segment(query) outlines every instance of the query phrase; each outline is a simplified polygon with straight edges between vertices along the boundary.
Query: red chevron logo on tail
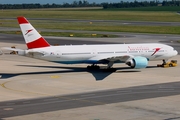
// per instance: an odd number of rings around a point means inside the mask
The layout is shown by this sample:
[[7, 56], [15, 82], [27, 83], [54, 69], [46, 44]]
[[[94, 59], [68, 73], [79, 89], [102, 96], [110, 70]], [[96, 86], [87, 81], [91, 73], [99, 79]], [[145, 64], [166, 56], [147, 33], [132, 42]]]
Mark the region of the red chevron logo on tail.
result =
[[34, 29], [29, 29], [31, 30], [27, 30], [26, 34], [24, 35], [26, 35], [32, 31]]

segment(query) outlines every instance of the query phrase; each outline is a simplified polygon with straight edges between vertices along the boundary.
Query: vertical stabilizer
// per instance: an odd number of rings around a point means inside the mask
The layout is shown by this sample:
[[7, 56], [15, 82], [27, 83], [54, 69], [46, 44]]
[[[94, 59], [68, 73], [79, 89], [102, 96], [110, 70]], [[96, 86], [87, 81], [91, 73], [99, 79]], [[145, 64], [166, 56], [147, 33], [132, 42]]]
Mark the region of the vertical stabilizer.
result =
[[25, 17], [17, 17], [21, 30], [25, 40], [26, 44], [28, 48], [29, 49], [38, 48], [45, 47], [49, 47], [50, 45], [37, 31], [29, 22]]

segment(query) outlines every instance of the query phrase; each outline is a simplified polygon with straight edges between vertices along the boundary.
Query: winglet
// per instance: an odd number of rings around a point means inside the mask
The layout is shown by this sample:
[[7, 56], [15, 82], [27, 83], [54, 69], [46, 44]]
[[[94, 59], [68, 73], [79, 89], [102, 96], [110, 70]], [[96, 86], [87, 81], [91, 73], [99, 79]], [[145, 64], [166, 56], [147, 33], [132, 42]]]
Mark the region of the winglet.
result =
[[25, 17], [21, 16], [19, 17], [17, 17], [18, 22], [19, 24], [24, 38], [27, 46], [29, 50], [30, 49], [37, 48], [45, 47], [49, 47], [50, 45], [37, 31], [29, 22]]

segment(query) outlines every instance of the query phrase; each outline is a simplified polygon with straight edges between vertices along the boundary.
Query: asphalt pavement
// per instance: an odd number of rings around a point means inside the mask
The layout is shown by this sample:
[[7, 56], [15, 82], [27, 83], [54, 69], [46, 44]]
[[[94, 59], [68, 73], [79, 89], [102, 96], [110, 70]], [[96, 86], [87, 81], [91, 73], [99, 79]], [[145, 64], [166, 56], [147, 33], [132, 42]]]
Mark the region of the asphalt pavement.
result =
[[[169, 83], [164, 83], [148, 85], [141, 85], [133, 87], [120, 88], [107, 90], [89, 92], [76, 94], [62, 95], [50, 96], [46, 97], [42, 97], [31, 99], [12, 100], [8, 101], [0, 102], [0, 118], [14, 117], [17, 116], [34, 114], [54, 111], [71, 109], [76, 108], [81, 108], [89, 106], [94, 106], [105, 105], [113, 103], [118, 103], [132, 101], [148, 99], [152, 98], [167, 97], [176, 95], [180, 95], [180, 82], [167, 82]], [[176, 35], [169, 35], [145, 34], [140, 34], [120, 33], [113, 33], [118, 34], [122, 37], [118, 38], [76, 38], [54, 37], [45, 37], [50, 44], [54, 45], [58, 44], [62, 45], [66, 45], [73, 44], [73, 45], [80, 44], [111, 44], [109, 43], [115, 44], [117, 43], [124, 44], [124, 40], [127, 43], [139, 43], [144, 42], [148, 43], [153, 42], [157, 42], [168, 44], [172, 46], [180, 53], [180, 45], [176, 42], [180, 36]], [[5, 42], [14, 44], [15, 43], [21, 44], [25, 44], [22, 35], [14, 35], [0, 34], [0, 42]], [[133, 81], [133, 79], [130, 80]]]
[[10, 101], [0, 102], [0, 118], [11, 117], [17, 116], [24, 115], [39, 113], [53, 111], [69, 109], [76, 108], [91, 106], [103, 105], [113, 103], [115, 103], [139, 100], [143, 99], [147, 99], [161, 97], [166, 97], [180, 94], [180, 82], [173, 82], [171, 83], [165, 83], [161, 84], [147, 85], [134, 87], [124, 88], [110, 90], [91, 92], [87, 93], [77, 94], [62, 96], [56, 96], [41, 98], [32, 99], [24, 100], [20, 100]]

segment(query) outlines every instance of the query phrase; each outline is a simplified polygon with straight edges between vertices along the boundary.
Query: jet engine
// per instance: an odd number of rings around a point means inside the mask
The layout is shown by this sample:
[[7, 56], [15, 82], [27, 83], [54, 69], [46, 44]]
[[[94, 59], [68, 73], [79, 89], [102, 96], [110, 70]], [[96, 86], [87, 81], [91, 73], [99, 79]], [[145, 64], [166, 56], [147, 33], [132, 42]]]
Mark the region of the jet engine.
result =
[[146, 68], [148, 64], [148, 62], [147, 58], [139, 56], [135, 57], [134, 58], [127, 61], [126, 64], [132, 68], [138, 69], [142, 68]]

